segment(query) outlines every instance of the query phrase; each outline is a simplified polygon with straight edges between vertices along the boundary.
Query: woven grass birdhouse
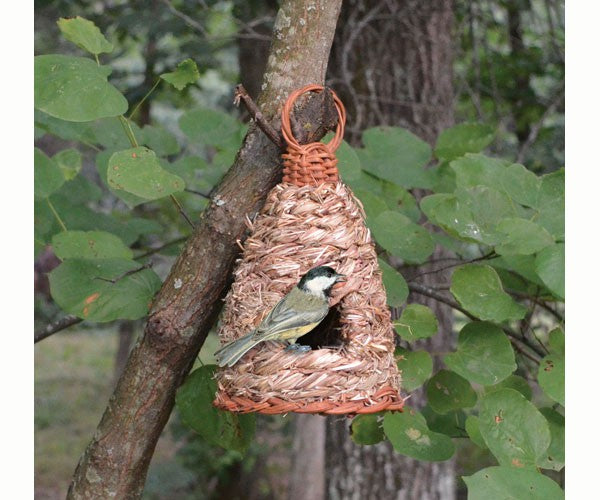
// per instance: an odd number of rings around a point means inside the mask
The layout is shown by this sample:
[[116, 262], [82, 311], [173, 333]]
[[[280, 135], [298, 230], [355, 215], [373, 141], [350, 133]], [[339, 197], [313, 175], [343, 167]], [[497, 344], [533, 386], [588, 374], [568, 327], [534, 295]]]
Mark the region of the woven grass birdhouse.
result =
[[394, 357], [394, 334], [376, 254], [362, 207], [347, 186], [339, 180], [335, 151], [342, 141], [346, 112], [340, 100], [334, 95], [339, 121], [335, 136], [329, 144], [315, 143], [300, 145], [292, 135], [290, 117], [295, 99], [304, 92], [324, 90], [321, 86], [311, 85], [291, 93], [282, 111], [282, 132], [288, 146], [284, 159], [284, 180], [270, 192], [263, 210], [249, 226], [251, 233], [243, 245], [243, 253], [235, 272], [235, 281], [226, 298], [219, 333], [222, 344], [241, 337], [256, 328], [279, 300], [287, 294], [307, 271], [317, 266], [326, 265], [347, 276], [346, 282], [333, 288], [330, 300], [331, 311], [316, 329], [299, 339], [298, 343], [311, 345], [312, 350], [300, 353], [287, 351], [283, 342], [272, 341], [262, 342], [248, 352], [232, 367], [219, 369], [217, 373], [218, 390], [214, 405], [233, 412], [355, 414], [402, 409], [403, 400], [399, 393], [400, 378]]

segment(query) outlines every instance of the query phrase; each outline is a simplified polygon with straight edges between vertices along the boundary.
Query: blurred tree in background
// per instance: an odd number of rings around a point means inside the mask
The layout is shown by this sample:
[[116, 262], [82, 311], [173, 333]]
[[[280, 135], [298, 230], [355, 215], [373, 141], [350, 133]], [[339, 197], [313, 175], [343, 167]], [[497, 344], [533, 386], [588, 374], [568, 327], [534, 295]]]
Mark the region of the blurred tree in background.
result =
[[[312, 441], [312, 450], [326, 448], [327, 452], [313, 462], [313, 477], [322, 496], [389, 498], [393, 490], [402, 498], [466, 498], [466, 484], [473, 498], [481, 498], [481, 468], [499, 463], [501, 467], [487, 470], [498, 491], [507, 491], [506, 461], [523, 461], [522, 482], [532, 481], [550, 499], [557, 493], [537, 475], [564, 483], [564, 392], [559, 375], [563, 361], [564, 237], [563, 207], [564, 125], [564, 2], [557, 0], [489, 0], [444, 2], [352, 0], [343, 3], [328, 66], [327, 82], [341, 97], [348, 109], [347, 143], [339, 152], [341, 175], [361, 199], [384, 263], [384, 275], [398, 335], [399, 363], [417, 415], [412, 422], [354, 420], [351, 440], [347, 422], [330, 422], [325, 433], [305, 432], [308, 420], [258, 416], [255, 437], [249, 444], [223, 443], [192, 431], [189, 414], [175, 411], [162, 437], [167, 454], [150, 466], [144, 496], [154, 498], [303, 498], [292, 486], [303, 482], [293, 474], [300, 457], [297, 439]], [[157, 292], [223, 175], [233, 163], [248, 128], [245, 112], [234, 109], [233, 87], [241, 81], [253, 97], [259, 96], [279, 3], [274, 1], [55, 1], [35, 1], [35, 55], [59, 54], [79, 58], [79, 75], [93, 75], [81, 58], [111, 69], [109, 81], [129, 105], [120, 111], [118, 101], [106, 115], [76, 121], [53, 102], [39, 104], [36, 87], [35, 136], [36, 335], [40, 340], [73, 324], [92, 339], [119, 331], [120, 345], [114, 356], [116, 378], [121, 373], [132, 339]], [[521, 419], [542, 419], [523, 455], [515, 458], [480, 421], [499, 406], [517, 408]], [[496, 383], [465, 370], [459, 356], [470, 356], [466, 338], [479, 327], [492, 344], [470, 347], [481, 357], [491, 345], [505, 354], [511, 368]], [[174, 186], [170, 194], [152, 192], [137, 181], [117, 180], [109, 170], [123, 153], [138, 155], [164, 183]], [[403, 444], [394, 431], [408, 425], [434, 440], [454, 439], [450, 461], [443, 446], [422, 455]], [[426, 227], [410, 248], [432, 248], [417, 256], [381, 230], [391, 219], [402, 228]], [[41, 408], [40, 384], [36, 390], [36, 432], [62, 424]], [[78, 32], [56, 21], [79, 16], [95, 23], [112, 50], [87, 26]], [[483, 306], [467, 291], [480, 286], [506, 307]], [[68, 330], [37, 345], [37, 358], [52, 358], [50, 346], [68, 338]], [[211, 333], [196, 365], [211, 363], [218, 341]], [[434, 390], [442, 383], [461, 388], [454, 406]], [[89, 279], [100, 276], [104, 302], [99, 306]], [[35, 77], [58, 62], [38, 58]], [[37, 478], [40, 498], [53, 487]], [[92, 38], [103, 50], [80, 48]], [[544, 469], [545, 475], [531, 472], [533, 466]]]

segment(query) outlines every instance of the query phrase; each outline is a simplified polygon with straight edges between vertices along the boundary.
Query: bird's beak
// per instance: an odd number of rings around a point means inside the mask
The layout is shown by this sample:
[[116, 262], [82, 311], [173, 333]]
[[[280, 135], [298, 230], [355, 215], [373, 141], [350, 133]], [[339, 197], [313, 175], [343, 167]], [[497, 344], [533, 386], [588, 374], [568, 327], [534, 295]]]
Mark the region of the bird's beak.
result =
[[348, 280], [347, 279], [345, 275], [341, 274], [336, 274], [336, 283], [340, 282], [344, 282]]

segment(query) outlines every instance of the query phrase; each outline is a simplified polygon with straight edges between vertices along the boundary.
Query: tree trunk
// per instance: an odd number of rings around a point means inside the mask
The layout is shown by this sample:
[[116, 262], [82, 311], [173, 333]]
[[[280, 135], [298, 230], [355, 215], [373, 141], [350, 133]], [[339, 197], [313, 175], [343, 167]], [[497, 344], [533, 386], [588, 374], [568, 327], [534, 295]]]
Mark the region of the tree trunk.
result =
[[326, 417], [307, 414], [297, 414], [295, 418], [295, 423], [293, 447], [293, 457], [288, 500], [319, 500], [325, 497], [325, 446]]
[[[156, 443], [173, 407], [176, 390], [187, 374], [212, 325], [239, 249], [235, 241], [244, 237], [246, 216], [253, 217], [260, 209], [268, 192], [281, 177], [279, 150], [252, 124], [231, 169], [217, 188], [211, 204], [205, 211], [153, 303], [145, 330], [136, 344], [94, 436], [80, 460], [68, 493], [68, 498], [140, 498], [147, 471]], [[264, 88], [258, 103], [264, 116], [276, 126], [276, 116], [288, 94], [295, 88], [311, 83], [323, 83], [341, 1], [311, 0], [283, 0], [275, 22], [270, 56], [264, 78]], [[312, 130], [302, 140], [318, 140], [324, 133], [323, 127], [319, 127], [324, 112], [323, 97], [304, 100], [311, 111], [298, 113], [302, 130]]]
[[[362, 130], [374, 125], [395, 125], [405, 127], [433, 145], [439, 132], [453, 123], [452, 58], [452, 30], [453, 17], [451, 0], [406, 0], [395, 2], [380, 0], [352, 0], [345, 3], [332, 53], [328, 80], [343, 96], [348, 108], [349, 140], [355, 144], [359, 143]], [[327, 424], [326, 459], [327, 497], [331, 499], [362, 499], [451, 500], [455, 498], [454, 462], [430, 463], [415, 460], [395, 453], [388, 441], [372, 446], [356, 446], [350, 437], [348, 420], [330, 417]], [[423, 303], [433, 309], [439, 321], [439, 334], [417, 345], [434, 352], [449, 350], [452, 342], [452, 312], [447, 306], [418, 296], [409, 296], [409, 302]], [[422, 390], [411, 395], [410, 405], [418, 408], [424, 405]], [[428, 280], [438, 282], [447, 278], [441, 273], [427, 276]], [[406, 269], [402, 272], [408, 280], [415, 270]], [[432, 258], [439, 258], [445, 253], [438, 248]], [[427, 265], [423, 265], [419, 273], [432, 268]]]

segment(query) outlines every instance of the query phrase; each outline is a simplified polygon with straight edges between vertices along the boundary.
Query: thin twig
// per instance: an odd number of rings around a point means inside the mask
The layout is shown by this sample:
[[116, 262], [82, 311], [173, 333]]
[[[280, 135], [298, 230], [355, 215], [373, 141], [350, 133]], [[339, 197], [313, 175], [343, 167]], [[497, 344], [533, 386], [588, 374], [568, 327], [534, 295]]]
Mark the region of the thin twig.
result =
[[209, 195], [199, 191], [188, 188], [185, 188], [184, 191], [187, 192], [195, 194], [209, 200], [212, 198]]
[[435, 274], [451, 268], [456, 267], [460, 265], [464, 265], [473, 263], [484, 260], [490, 260], [498, 257], [493, 250], [488, 253], [482, 256], [466, 261], [460, 261], [454, 264], [449, 265], [438, 269], [423, 272], [412, 277], [413, 280], [420, 277], [431, 274]]
[[83, 321], [82, 319], [72, 315], [68, 315], [48, 325], [40, 331], [34, 334], [34, 344], [58, 332], [70, 327]]
[[[445, 304], [463, 314], [473, 321], [480, 321], [480, 320], [457, 303], [441, 294], [419, 283], [408, 283], [409, 291], [426, 296]], [[502, 330], [506, 333], [513, 344], [518, 347], [517, 350], [522, 353], [522, 346], [518, 345], [521, 343], [536, 353], [538, 356], [542, 357], [546, 354], [538, 350], [537, 346], [533, 345], [525, 338], [521, 338], [514, 332], [506, 327], [502, 327]], [[539, 364], [539, 360], [534, 359], [529, 355], [526, 356]]]
[[192, 229], [196, 227], [195, 226], [194, 224], [185, 212], [182, 206], [179, 202], [174, 196], [175, 195], [170, 195], [171, 200], [173, 201], [177, 208], [179, 212], [188, 223], [191, 227]]
[[271, 141], [281, 149], [284, 149], [285, 145], [280, 135], [270, 124], [264, 117], [264, 116], [256, 104], [249, 95], [242, 84], [238, 84], [235, 89], [234, 98], [234, 104], [238, 107], [241, 100], [243, 102], [247, 110], [260, 129], [264, 132]]
[[180, 243], [184, 242], [189, 237], [185, 236], [176, 239], [168, 242], [158, 247], [151, 249], [146, 252], [134, 257], [134, 259], [139, 259], [144, 258], [159, 252], [164, 249], [170, 246]]
[[143, 270], [151, 268], [153, 264], [152, 262], [149, 262], [138, 268], [127, 271], [123, 273], [115, 278], [106, 278], [98, 276], [94, 278], [100, 280], [115, 284], [122, 279], [126, 277], [137, 273]]
[[[564, 317], [557, 311], [552, 308], [547, 302], [543, 300], [538, 297], [533, 297], [525, 293], [509, 289], [506, 289], [507, 293], [514, 296], [518, 298], [526, 299], [530, 300], [552, 314], [558, 321], [562, 323], [564, 321]], [[519, 275], [516, 276], [520, 277]]]

